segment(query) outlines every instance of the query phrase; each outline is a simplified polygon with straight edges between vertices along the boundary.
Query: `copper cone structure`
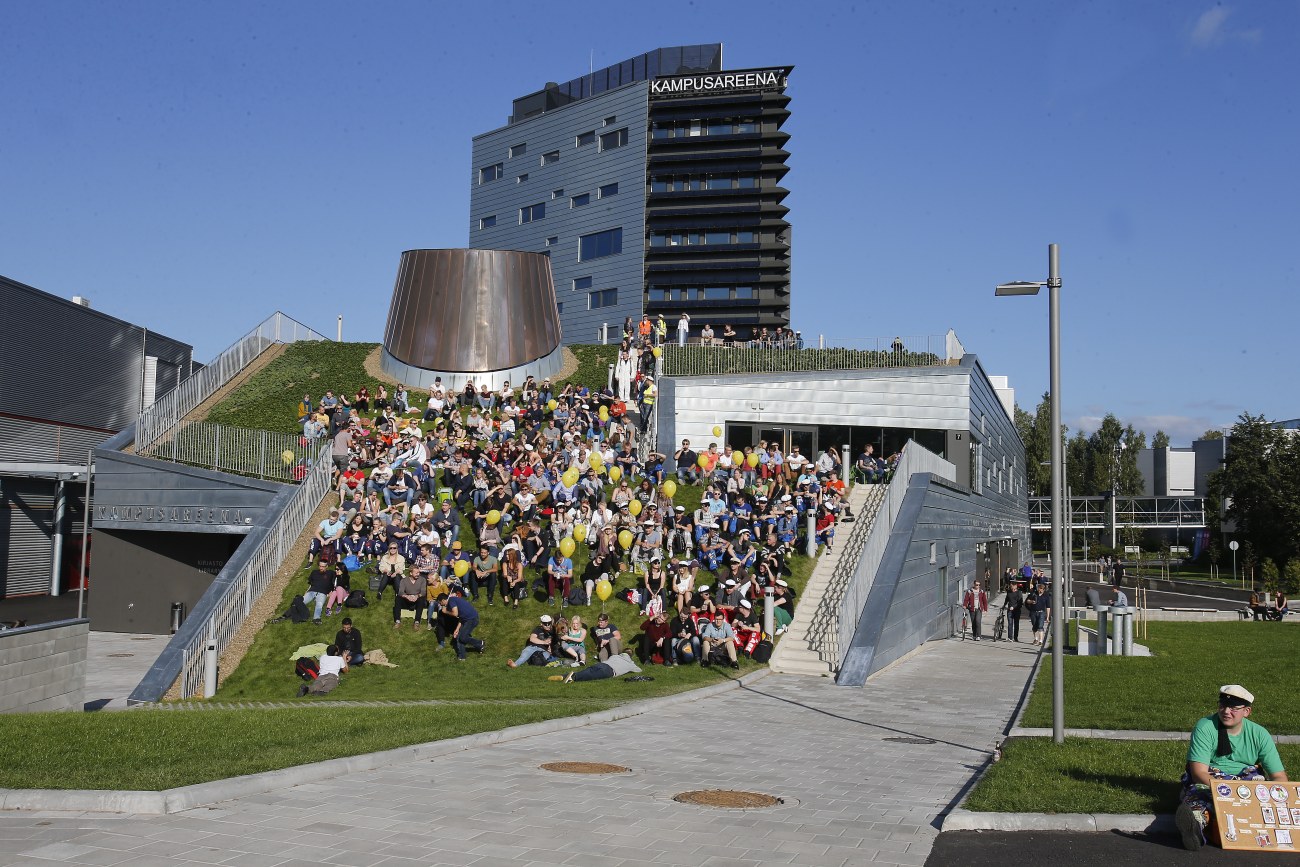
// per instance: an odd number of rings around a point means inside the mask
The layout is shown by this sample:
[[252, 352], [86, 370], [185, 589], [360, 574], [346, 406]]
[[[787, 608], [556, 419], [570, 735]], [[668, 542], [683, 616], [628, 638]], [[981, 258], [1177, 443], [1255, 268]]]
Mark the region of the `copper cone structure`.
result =
[[517, 387], [528, 374], [540, 379], [556, 375], [561, 367], [561, 332], [548, 256], [528, 252], [473, 249], [409, 250], [402, 254], [386, 327], [382, 365], [385, 371], [407, 385], [428, 389], [439, 376], [444, 388], [462, 389], [467, 380], [496, 389], [508, 380]]

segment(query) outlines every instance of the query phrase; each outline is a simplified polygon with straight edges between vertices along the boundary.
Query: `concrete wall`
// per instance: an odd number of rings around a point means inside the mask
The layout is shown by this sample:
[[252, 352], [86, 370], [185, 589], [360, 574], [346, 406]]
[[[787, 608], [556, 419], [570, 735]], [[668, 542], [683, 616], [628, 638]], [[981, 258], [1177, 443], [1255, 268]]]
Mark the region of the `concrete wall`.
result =
[[83, 619], [62, 621], [0, 632], [0, 712], [24, 712], [70, 710], [83, 710], [89, 622]]

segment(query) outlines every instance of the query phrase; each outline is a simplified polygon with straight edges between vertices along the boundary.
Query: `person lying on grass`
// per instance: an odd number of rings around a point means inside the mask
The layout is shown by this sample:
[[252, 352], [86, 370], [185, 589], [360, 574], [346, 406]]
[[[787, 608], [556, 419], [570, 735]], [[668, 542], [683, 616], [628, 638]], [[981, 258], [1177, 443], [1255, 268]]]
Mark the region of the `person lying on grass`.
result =
[[324, 655], [319, 659], [319, 669], [317, 677], [309, 683], [301, 686], [298, 692], [299, 697], [306, 695], [326, 695], [338, 686], [340, 675], [348, 671], [349, 667], [347, 659], [342, 656], [337, 645], [330, 644], [327, 648]]
[[1183, 776], [1181, 797], [1175, 820], [1185, 849], [1196, 851], [1206, 840], [1206, 827], [1212, 828], [1213, 796], [1211, 787], [1221, 780], [1234, 780], [1286, 782], [1288, 778], [1271, 735], [1262, 727], [1249, 720], [1254, 700], [1253, 694], [1237, 683], [1220, 687], [1218, 711], [1200, 719], [1193, 728], [1188, 749], [1186, 772]]

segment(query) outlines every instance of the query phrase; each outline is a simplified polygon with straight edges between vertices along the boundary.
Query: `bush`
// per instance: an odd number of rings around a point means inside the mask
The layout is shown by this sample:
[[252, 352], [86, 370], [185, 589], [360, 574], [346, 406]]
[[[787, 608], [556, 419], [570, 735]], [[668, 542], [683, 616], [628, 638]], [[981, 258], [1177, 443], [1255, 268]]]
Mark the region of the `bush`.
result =
[[1300, 594], [1300, 558], [1293, 558], [1288, 561], [1283, 572], [1281, 583], [1281, 589], [1289, 596]]
[[1280, 576], [1278, 568], [1271, 558], [1264, 558], [1260, 564], [1260, 576], [1265, 590], [1271, 593], [1278, 591], [1280, 580]]

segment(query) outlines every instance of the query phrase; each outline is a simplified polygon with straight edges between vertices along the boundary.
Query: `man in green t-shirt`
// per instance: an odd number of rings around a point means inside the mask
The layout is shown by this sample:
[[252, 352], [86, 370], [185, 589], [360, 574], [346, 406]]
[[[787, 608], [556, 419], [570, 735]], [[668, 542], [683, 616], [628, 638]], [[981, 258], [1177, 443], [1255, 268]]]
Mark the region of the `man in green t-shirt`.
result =
[[1218, 712], [1198, 720], [1191, 734], [1182, 786], [1181, 802], [1175, 817], [1184, 848], [1195, 851], [1205, 842], [1205, 828], [1211, 824], [1213, 805], [1211, 786], [1215, 780], [1267, 780], [1284, 782], [1288, 780], [1272, 737], [1264, 728], [1250, 721], [1254, 696], [1240, 684], [1221, 686]]

